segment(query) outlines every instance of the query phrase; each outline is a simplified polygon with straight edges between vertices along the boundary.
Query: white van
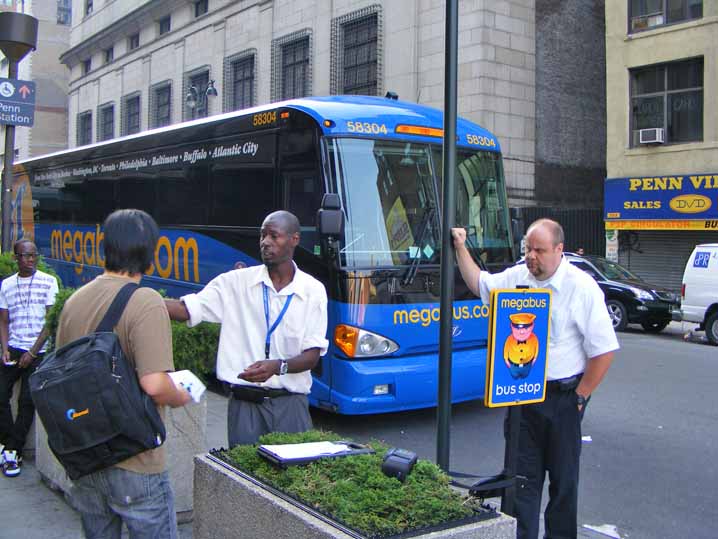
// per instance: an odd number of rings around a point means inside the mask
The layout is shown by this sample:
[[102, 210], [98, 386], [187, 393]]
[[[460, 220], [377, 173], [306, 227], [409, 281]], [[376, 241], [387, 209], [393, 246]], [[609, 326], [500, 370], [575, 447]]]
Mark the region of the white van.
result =
[[682, 280], [681, 303], [682, 320], [700, 324], [700, 329], [704, 329], [708, 339], [713, 345], [718, 345], [718, 243], [702, 244], [695, 247], [687, 262]]

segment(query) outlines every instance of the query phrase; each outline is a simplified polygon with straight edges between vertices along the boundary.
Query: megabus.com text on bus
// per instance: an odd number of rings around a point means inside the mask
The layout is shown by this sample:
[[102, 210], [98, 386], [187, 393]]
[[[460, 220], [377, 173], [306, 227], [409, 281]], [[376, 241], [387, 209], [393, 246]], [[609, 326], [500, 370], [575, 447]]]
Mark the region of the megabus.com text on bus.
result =
[[[93, 230], [82, 230], [74, 228], [52, 228], [50, 235], [50, 258], [75, 263], [74, 271], [79, 275], [83, 272], [85, 265], [104, 267], [105, 261], [101, 254], [103, 250], [101, 245], [104, 240], [104, 233], [98, 224]], [[197, 242], [194, 238], [187, 239], [180, 236], [173, 241], [165, 235], [161, 235], [155, 250], [154, 262], [147, 274], [151, 276], [156, 272], [158, 277], [200, 283], [199, 258], [199, 250]]]

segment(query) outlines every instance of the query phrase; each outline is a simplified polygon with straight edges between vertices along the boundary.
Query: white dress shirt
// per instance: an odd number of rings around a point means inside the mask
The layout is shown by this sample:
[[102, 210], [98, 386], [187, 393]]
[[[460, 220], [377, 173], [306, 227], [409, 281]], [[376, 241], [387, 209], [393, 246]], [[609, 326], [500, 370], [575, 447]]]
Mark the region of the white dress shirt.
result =
[[[254, 362], [265, 359], [265, 340], [268, 330], [265, 318], [263, 284], [267, 286], [269, 309], [269, 325], [273, 325], [290, 295], [294, 294], [287, 310], [271, 337], [269, 359], [290, 359], [311, 348], [320, 348], [320, 356], [327, 352], [327, 297], [325, 288], [319, 281], [295, 267], [295, 273], [292, 281], [277, 293], [269, 276], [266, 266], [262, 265], [225, 272], [213, 279], [198, 293], [181, 297], [191, 316], [187, 323], [191, 327], [203, 321], [221, 323], [216, 372], [219, 379], [234, 384], [249, 384], [236, 376]], [[287, 390], [294, 393], [308, 394], [312, 384], [311, 372], [306, 372], [272, 376], [260, 386]]]
[[547, 365], [547, 380], [555, 380], [565, 378], [584, 372], [587, 360], [605, 353], [617, 350], [619, 346], [605, 303], [603, 292], [592, 277], [562, 258], [561, 263], [552, 277], [545, 281], [537, 281], [524, 264], [514, 266], [498, 274], [490, 274], [482, 270], [479, 280], [479, 284], [482, 301], [489, 303], [491, 289], [512, 289], [519, 285], [526, 285], [530, 288], [546, 288], [552, 291], [550, 321], [550, 332]]

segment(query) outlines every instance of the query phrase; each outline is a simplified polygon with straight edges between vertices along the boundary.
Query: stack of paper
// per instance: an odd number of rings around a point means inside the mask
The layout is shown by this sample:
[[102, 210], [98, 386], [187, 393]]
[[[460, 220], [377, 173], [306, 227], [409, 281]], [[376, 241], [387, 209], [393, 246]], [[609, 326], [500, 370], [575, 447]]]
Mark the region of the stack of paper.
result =
[[189, 392], [194, 402], [199, 402], [202, 395], [206, 389], [206, 387], [202, 382], [195, 374], [188, 370], [180, 370], [182, 371], [170, 372], [168, 374], [176, 385], [183, 388]]
[[307, 443], [274, 445], [262, 445], [261, 447], [277, 456], [282, 460], [287, 460], [317, 457], [324, 456], [329, 456], [348, 451], [349, 447], [345, 443], [325, 442], [311, 442]]

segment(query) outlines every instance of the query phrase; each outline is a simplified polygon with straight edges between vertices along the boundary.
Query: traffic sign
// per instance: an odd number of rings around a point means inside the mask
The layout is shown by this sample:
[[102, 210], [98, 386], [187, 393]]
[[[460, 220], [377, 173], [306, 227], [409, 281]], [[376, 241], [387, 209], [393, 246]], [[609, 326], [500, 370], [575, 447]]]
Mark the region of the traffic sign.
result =
[[34, 82], [14, 79], [0, 78], [0, 124], [13, 125], [31, 127], [34, 123], [35, 98], [36, 88]]
[[490, 326], [489, 343], [487, 354], [487, 372], [485, 402], [488, 407], [510, 406], [544, 401], [545, 395], [546, 370], [548, 355], [551, 293], [549, 289], [504, 289], [491, 291], [489, 325]]

